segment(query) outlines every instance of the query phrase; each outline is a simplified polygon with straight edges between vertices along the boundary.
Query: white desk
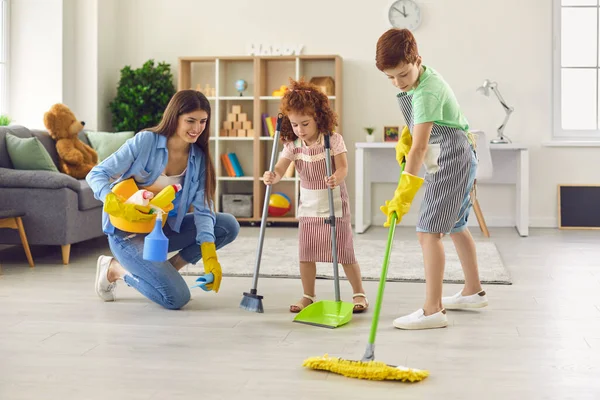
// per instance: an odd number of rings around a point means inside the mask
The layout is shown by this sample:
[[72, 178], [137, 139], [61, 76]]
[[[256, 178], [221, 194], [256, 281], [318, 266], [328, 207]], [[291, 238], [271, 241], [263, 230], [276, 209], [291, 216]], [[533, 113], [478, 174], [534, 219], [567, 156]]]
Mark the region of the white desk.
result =
[[[355, 189], [355, 229], [357, 233], [364, 233], [371, 224], [371, 216], [373, 211], [371, 197], [371, 184], [376, 183], [398, 183], [400, 168], [395, 158], [395, 148], [396, 142], [356, 142], [355, 175], [356, 182]], [[493, 177], [487, 180], [478, 179], [478, 183], [505, 184], [516, 184], [516, 215], [515, 226], [520, 236], [528, 236], [529, 220], [529, 153], [526, 146], [512, 143], [510, 144], [489, 144], [494, 168]]]

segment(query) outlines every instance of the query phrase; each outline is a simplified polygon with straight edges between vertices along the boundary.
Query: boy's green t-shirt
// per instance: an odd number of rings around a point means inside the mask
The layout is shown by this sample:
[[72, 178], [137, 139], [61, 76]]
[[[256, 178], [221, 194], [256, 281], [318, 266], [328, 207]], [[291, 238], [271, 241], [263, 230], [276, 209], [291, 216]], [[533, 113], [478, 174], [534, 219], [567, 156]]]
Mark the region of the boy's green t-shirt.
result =
[[439, 125], [453, 127], [468, 132], [469, 126], [468, 121], [462, 113], [457, 100], [452, 90], [445, 80], [433, 68], [423, 65], [424, 71], [421, 75], [419, 85], [408, 93], [412, 94], [413, 118], [413, 122], [415, 125], [420, 123], [433, 122]]

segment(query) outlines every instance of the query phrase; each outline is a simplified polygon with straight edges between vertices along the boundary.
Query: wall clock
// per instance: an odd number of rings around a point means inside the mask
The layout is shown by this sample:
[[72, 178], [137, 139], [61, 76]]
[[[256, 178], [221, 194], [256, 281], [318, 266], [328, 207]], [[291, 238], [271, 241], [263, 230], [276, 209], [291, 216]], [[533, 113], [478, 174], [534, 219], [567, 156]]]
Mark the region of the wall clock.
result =
[[419, 6], [414, 0], [396, 0], [391, 5], [388, 11], [388, 20], [393, 27], [402, 29], [405, 28], [414, 31], [421, 25], [421, 11]]

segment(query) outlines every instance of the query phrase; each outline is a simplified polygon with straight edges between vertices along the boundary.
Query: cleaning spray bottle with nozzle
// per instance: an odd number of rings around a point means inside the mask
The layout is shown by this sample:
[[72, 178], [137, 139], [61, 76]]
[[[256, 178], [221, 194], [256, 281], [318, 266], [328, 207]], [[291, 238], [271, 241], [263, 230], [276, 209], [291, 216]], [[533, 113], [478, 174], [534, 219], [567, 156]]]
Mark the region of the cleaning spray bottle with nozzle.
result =
[[146, 236], [144, 241], [143, 258], [150, 261], [163, 262], [167, 260], [169, 241], [162, 229], [162, 219], [166, 218], [164, 209], [173, 202], [177, 194], [183, 187], [179, 184], [174, 184], [166, 187], [153, 197], [149, 204], [151, 214], [157, 214], [154, 230]]
[[154, 228], [151, 233], [146, 236], [144, 240], [143, 255], [143, 259], [150, 261], [163, 262], [167, 260], [169, 241], [162, 229], [162, 223], [164, 211], [157, 207], [153, 206], [151, 211], [157, 214]]

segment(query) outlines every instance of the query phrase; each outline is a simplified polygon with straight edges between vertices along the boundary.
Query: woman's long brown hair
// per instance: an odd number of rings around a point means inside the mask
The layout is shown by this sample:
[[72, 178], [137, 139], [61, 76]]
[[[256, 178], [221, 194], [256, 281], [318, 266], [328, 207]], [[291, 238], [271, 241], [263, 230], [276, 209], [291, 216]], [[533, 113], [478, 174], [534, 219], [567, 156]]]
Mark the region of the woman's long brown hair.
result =
[[164, 112], [161, 122], [156, 126], [148, 130], [169, 138], [177, 132], [178, 116], [200, 110], [207, 112], [208, 116], [205, 129], [195, 143], [204, 152], [206, 169], [205, 202], [213, 209], [216, 187], [216, 175], [214, 166], [210, 151], [209, 141], [210, 137], [211, 106], [204, 94], [195, 90], [182, 90], [175, 93], [169, 102]]

